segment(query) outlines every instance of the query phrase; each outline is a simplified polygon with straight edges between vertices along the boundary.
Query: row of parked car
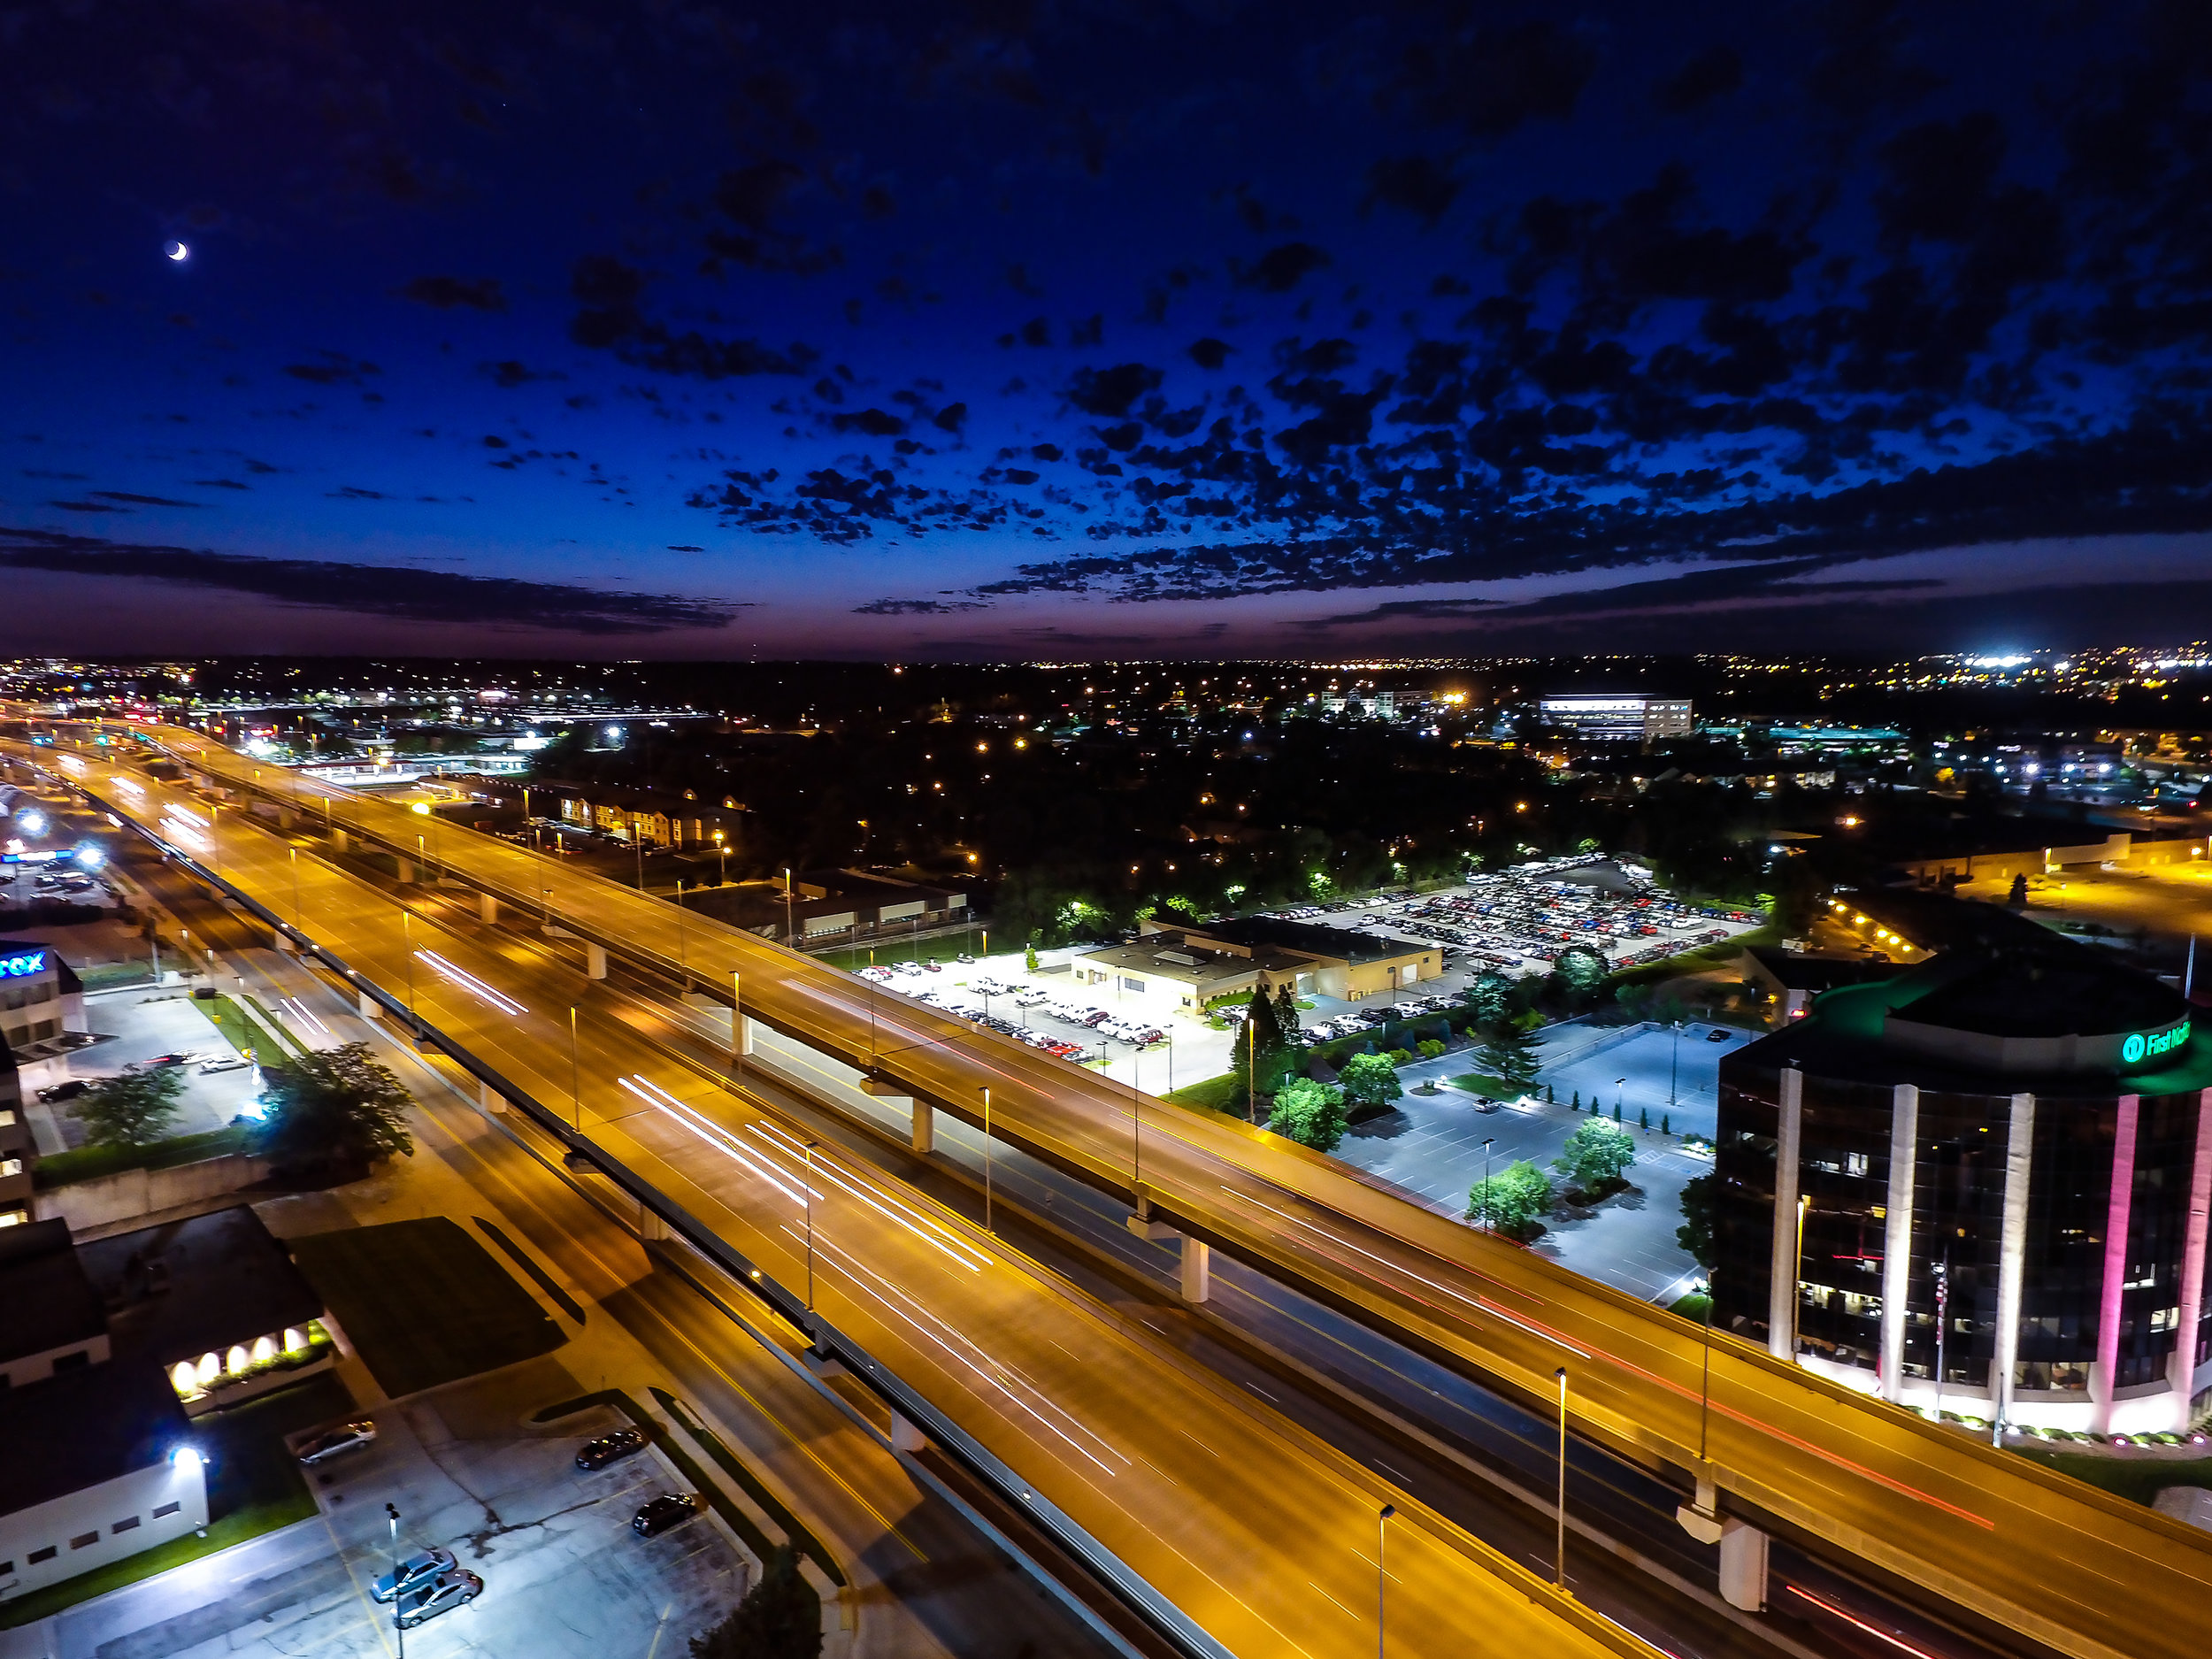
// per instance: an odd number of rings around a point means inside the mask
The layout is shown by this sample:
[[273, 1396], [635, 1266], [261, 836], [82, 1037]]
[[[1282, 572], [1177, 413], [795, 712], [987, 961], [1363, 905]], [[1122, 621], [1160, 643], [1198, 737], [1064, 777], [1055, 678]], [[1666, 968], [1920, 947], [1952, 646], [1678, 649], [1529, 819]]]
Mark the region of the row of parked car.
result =
[[1303, 1028], [1302, 1038], [1310, 1045], [1377, 1028], [1394, 1019], [1405, 1019], [1444, 1012], [1455, 1006], [1455, 999], [1440, 995], [1403, 999], [1394, 1004], [1380, 1004], [1352, 1010], [1322, 1024]]
[[[450, 1550], [434, 1547], [418, 1551], [372, 1581], [371, 1595], [378, 1604], [393, 1607], [395, 1621], [403, 1628], [412, 1628], [454, 1608], [471, 1604], [485, 1588], [482, 1577], [459, 1566]], [[300, 1463], [311, 1468], [375, 1443], [378, 1431], [373, 1417], [346, 1421], [297, 1443], [294, 1453]], [[703, 1511], [706, 1502], [699, 1494], [662, 1493], [648, 1500], [634, 1515], [631, 1530], [639, 1537], [652, 1538], [679, 1526]], [[650, 1441], [640, 1427], [626, 1426], [587, 1442], [574, 1456], [577, 1470], [593, 1472], [643, 1449]]]

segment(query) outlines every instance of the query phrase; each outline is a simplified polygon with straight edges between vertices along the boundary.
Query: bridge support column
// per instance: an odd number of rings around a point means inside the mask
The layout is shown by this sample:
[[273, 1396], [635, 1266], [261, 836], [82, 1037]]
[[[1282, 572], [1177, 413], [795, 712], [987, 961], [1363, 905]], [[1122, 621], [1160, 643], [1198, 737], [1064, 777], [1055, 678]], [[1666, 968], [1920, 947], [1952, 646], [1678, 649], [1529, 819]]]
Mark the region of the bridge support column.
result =
[[586, 961], [588, 978], [595, 980], [603, 980], [607, 976], [607, 956], [603, 947], [595, 942], [586, 941]]
[[910, 1143], [912, 1149], [918, 1154], [927, 1155], [933, 1150], [933, 1108], [927, 1102], [916, 1100], [910, 1102], [911, 1112]]
[[756, 1026], [751, 1017], [740, 1015], [738, 1018], [738, 1026], [736, 1049], [739, 1056], [750, 1056], [755, 1051]]
[[647, 1241], [665, 1240], [673, 1236], [665, 1220], [651, 1209], [640, 1206], [639, 1232], [640, 1239]]
[[488, 1114], [503, 1115], [509, 1109], [505, 1098], [486, 1083], [480, 1080], [480, 1108]]
[[381, 1019], [385, 1014], [382, 1006], [364, 992], [358, 995], [358, 1016], [365, 1019]]
[[297, 948], [289, 934], [280, 928], [273, 930], [272, 941], [273, 949], [281, 953], [289, 954], [296, 954]]
[[495, 895], [488, 892], [480, 892], [479, 896], [480, 920], [487, 925], [495, 925], [499, 919], [499, 901]]
[[918, 1453], [927, 1448], [929, 1443], [926, 1435], [919, 1427], [895, 1410], [891, 1415], [891, 1443], [895, 1451]]
[[350, 841], [348, 832], [342, 828], [332, 827], [329, 833], [329, 837], [333, 851], [345, 854], [350, 850]]
[[396, 855], [396, 865], [398, 882], [403, 885], [411, 885], [417, 882], [419, 874], [415, 861]]
[[296, 810], [288, 804], [280, 803], [277, 810], [277, 821], [280, 829], [290, 830], [296, 826], [297, 815]]
[[1754, 1613], [1765, 1609], [1769, 1561], [1769, 1540], [1762, 1531], [1732, 1517], [1724, 1523], [1720, 1541], [1719, 1589], [1723, 1598], [1733, 1606]]
[[1184, 1301], [1193, 1303], [1203, 1302], [1210, 1299], [1210, 1248], [1205, 1242], [1185, 1236], [1180, 1242], [1180, 1292]]
[[1894, 1402], [1901, 1400], [1913, 1232], [1912, 1225], [1917, 1148], [1918, 1087], [1901, 1083], [1893, 1087], [1883, 1270], [1883, 1304], [1878, 1376], [1883, 1398]]

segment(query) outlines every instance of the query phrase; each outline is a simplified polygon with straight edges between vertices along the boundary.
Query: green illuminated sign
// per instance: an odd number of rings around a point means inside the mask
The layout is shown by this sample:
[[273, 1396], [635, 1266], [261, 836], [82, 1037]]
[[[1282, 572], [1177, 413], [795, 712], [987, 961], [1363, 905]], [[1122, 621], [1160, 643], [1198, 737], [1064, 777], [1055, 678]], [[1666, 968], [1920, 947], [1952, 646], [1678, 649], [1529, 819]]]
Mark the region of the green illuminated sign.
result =
[[2131, 1033], [2123, 1042], [2122, 1056], [2124, 1063], [2131, 1064], [2171, 1053], [2184, 1047], [2188, 1042], [2191, 1028], [2189, 1021], [2185, 1020], [2169, 1031], [2153, 1033]]

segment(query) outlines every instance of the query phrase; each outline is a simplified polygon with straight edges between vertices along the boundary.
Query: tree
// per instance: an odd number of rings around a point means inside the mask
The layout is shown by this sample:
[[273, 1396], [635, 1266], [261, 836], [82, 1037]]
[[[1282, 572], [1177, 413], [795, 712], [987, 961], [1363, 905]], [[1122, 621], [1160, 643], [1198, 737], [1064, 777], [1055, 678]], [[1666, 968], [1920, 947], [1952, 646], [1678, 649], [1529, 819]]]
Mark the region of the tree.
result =
[[1463, 999], [1477, 1025], [1486, 1033], [1504, 1022], [1507, 1017], [1510, 987], [1506, 977], [1494, 972], [1486, 972], [1469, 984], [1463, 994]]
[[1286, 980], [1278, 987], [1273, 1004], [1273, 1010], [1277, 1025], [1285, 1042], [1295, 1048], [1301, 1035], [1301, 1025], [1294, 991], [1290, 983]]
[[1513, 1238], [1525, 1237], [1539, 1218], [1550, 1209], [1555, 1195], [1550, 1181], [1532, 1163], [1520, 1159], [1487, 1180], [1477, 1182], [1470, 1192], [1470, 1218]]
[[1568, 1137], [1560, 1156], [1554, 1160], [1554, 1166], [1566, 1177], [1571, 1187], [1584, 1193], [1596, 1193], [1618, 1183], [1635, 1156], [1632, 1139], [1625, 1130], [1597, 1120], [1579, 1125]]
[[1475, 1064], [1482, 1071], [1496, 1077], [1518, 1090], [1526, 1091], [1533, 1086], [1538, 1070], [1532, 1033], [1517, 1025], [1507, 1021], [1490, 1029], [1476, 1055]]
[[1394, 1060], [1390, 1056], [1370, 1054], [1352, 1056], [1340, 1071], [1338, 1078], [1347, 1102], [1355, 1108], [1380, 1110], [1402, 1096], [1403, 1091]]
[[688, 1643], [692, 1659], [817, 1659], [821, 1648], [821, 1608], [818, 1596], [799, 1574], [795, 1551], [787, 1544], [772, 1551], [762, 1577], [726, 1618]]
[[177, 1100], [185, 1082], [180, 1068], [161, 1066], [144, 1070], [133, 1067], [95, 1085], [78, 1102], [73, 1110], [92, 1144], [111, 1147], [145, 1147], [166, 1138], [178, 1108]]
[[1331, 1152], [1341, 1140], [1348, 1125], [1343, 1090], [1307, 1078], [1292, 1078], [1275, 1093], [1273, 1107], [1266, 1126], [1270, 1130], [1322, 1153]]
[[1244, 1020], [1232, 1049], [1231, 1073], [1247, 1084], [1253, 1096], [1276, 1094], [1297, 1061], [1297, 1050], [1282, 1033], [1265, 988], [1256, 988], [1245, 1010]]
[[1038, 951], [1033, 942], [1025, 947], [1025, 968], [1028, 972], [1034, 973], [1038, 971], [1039, 965]]
[[268, 1108], [257, 1139], [257, 1149], [278, 1169], [291, 1170], [361, 1166], [394, 1153], [411, 1156], [412, 1141], [403, 1118], [412, 1098], [397, 1078], [373, 1056], [365, 1041], [307, 1055], [265, 1071], [264, 1097]]
[[1578, 945], [1564, 949], [1555, 961], [1554, 973], [1567, 1005], [1576, 1009], [1586, 1008], [1595, 1002], [1609, 970], [1603, 956], [1593, 949]]
[[1685, 1182], [1680, 1202], [1684, 1221], [1677, 1234], [1678, 1242], [1709, 1275], [1713, 1271], [1715, 1256], [1715, 1214], [1718, 1184], [1717, 1173], [1709, 1172]]
[[2024, 910], [2030, 902], [2027, 879], [2024, 873], [2015, 874], [2009, 887], [2007, 902], [2012, 908]]

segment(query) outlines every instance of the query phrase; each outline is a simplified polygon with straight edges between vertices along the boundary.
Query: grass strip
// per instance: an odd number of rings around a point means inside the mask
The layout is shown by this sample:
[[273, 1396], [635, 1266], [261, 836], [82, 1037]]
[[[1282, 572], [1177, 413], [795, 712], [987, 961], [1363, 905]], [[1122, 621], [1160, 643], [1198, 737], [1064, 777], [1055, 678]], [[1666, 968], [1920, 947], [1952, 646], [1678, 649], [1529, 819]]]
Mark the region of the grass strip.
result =
[[259, 1016], [262, 1023], [277, 1041], [294, 1053], [303, 1057], [312, 1051], [300, 1042], [259, 999], [249, 993], [246, 1000]]
[[1235, 1073], [1225, 1073], [1170, 1092], [1160, 1097], [1174, 1103], [1240, 1116], [1243, 1115], [1246, 1106], [1245, 1080]]
[[783, 1530], [789, 1543], [813, 1559], [833, 1583], [842, 1586], [847, 1580], [827, 1550], [803, 1524], [789, 1511], [713, 1431], [696, 1419], [679, 1401], [656, 1386], [648, 1390], [660, 1405], [699, 1444], [725, 1472]]
[[479, 1216], [473, 1218], [477, 1225], [543, 1290], [549, 1299], [580, 1325], [586, 1321], [586, 1312], [567, 1292], [496, 1225]]
[[552, 1351], [569, 1340], [560, 1327], [478, 1240], [444, 1216], [301, 1236], [290, 1240], [291, 1252], [388, 1394], [397, 1398]]
[[2016, 1445], [2007, 1449], [2118, 1496], [2147, 1506], [2169, 1486], [2212, 1486], [2212, 1458], [2159, 1460], [2114, 1457], [2092, 1454], [2058, 1452]]

